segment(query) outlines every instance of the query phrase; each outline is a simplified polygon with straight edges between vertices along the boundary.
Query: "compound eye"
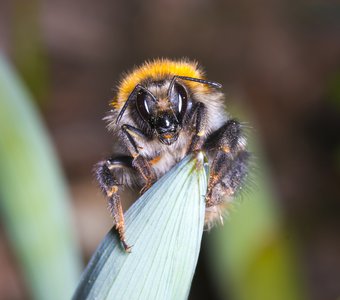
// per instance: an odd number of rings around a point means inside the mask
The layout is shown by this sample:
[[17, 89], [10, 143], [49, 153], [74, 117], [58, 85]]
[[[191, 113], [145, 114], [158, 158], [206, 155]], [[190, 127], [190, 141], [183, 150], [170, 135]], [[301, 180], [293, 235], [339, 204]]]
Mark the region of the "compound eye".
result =
[[150, 119], [152, 109], [154, 102], [154, 100], [151, 95], [146, 92], [142, 90], [137, 93], [137, 97], [136, 101], [137, 109], [142, 118], [147, 121]]
[[183, 86], [175, 82], [173, 91], [171, 95], [171, 101], [174, 108], [179, 119], [182, 119], [184, 114], [185, 113], [187, 108], [188, 98], [186, 90]]

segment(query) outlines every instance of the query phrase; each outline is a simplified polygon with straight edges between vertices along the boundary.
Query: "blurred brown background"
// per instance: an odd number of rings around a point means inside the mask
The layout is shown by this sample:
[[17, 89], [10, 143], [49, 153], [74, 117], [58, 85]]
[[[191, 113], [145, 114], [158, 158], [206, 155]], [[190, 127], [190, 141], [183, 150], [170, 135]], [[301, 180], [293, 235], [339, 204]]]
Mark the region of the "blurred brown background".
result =
[[[0, 48], [17, 66], [38, 100], [39, 106], [50, 131], [69, 182], [74, 201], [76, 224], [85, 258], [89, 257], [102, 237], [111, 226], [104, 199], [100, 194], [92, 175], [93, 164], [110, 154], [112, 140], [102, 119], [108, 109], [108, 102], [113, 96], [113, 89], [123, 72], [147, 59], [161, 57], [197, 59], [205, 68], [210, 79], [223, 83], [229, 105], [241, 107], [252, 117], [250, 121], [260, 137], [286, 223], [294, 232], [300, 243], [300, 257], [308, 289], [313, 300], [339, 299], [340, 295], [340, 69], [340, 3], [335, 1], [291, 1], [275, 0], [249, 1], [166, 0], [156, 1], [100, 1], [78, 0], [12, 1], [0, 0]], [[29, 297], [3, 229], [0, 233], [0, 299], [25, 299]], [[191, 297], [215, 297], [205, 273], [203, 252]], [[43, 58], [45, 64], [33, 70], [27, 62], [34, 57]], [[44, 87], [37, 85], [34, 76], [47, 81]]]

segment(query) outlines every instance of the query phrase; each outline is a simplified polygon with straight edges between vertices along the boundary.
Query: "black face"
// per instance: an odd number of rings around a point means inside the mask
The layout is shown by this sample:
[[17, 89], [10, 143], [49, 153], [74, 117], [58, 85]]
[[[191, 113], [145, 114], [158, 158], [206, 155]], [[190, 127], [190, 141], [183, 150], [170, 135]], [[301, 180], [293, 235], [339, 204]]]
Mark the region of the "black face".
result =
[[180, 128], [181, 128], [183, 119], [187, 109], [188, 101], [187, 93], [184, 87], [176, 82], [172, 86], [171, 90], [168, 91], [168, 97], [172, 107], [168, 110], [157, 112], [157, 100], [153, 94], [146, 89], [142, 89], [137, 92], [136, 103], [137, 109], [140, 115], [150, 126], [155, 132], [161, 142], [167, 145], [170, 145], [177, 140]]
[[146, 89], [142, 89], [137, 92], [136, 105], [140, 116], [146, 121], [151, 124], [154, 120], [154, 112], [156, 107], [156, 103], [157, 101], [153, 94], [147, 90]]
[[173, 89], [169, 91], [169, 98], [177, 120], [182, 124], [182, 121], [187, 110], [188, 100], [187, 92], [186, 91], [184, 87], [176, 82], [175, 82], [172, 88]]

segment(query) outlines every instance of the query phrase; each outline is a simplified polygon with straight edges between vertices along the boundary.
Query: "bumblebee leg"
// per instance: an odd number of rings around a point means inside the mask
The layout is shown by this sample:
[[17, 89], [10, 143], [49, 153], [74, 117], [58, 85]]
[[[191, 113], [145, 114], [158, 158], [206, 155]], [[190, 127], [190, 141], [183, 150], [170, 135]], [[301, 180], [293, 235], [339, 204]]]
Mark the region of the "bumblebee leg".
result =
[[126, 171], [130, 168], [132, 168], [132, 157], [122, 156], [123, 157], [112, 158], [101, 162], [97, 164], [96, 169], [96, 175], [100, 186], [108, 201], [108, 208], [114, 220], [115, 226], [122, 244], [124, 247], [125, 251], [130, 252], [131, 247], [127, 243], [125, 237], [125, 227], [124, 216], [122, 207], [120, 197], [118, 193], [122, 186], [128, 183], [124, 179], [124, 175], [126, 175]]
[[227, 199], [232, 197], [236, 191], [240, 188], [248, 170], [248, 161], [250, 155], [245, 148], [245, 139], [242, 135], [241, 125], [235, 120], [230, 120], [218, 130], [210, 136], [207, 139], [205, 146], [208, 151], [215, 151], [216, 153], [210, 168], [210, 173], [211, 171], [206, 198], [206, 203], [207, 207], [218, 205]]
[[128, 124], [124, 124], [121, 128], [123, 134], [125, 138], [124, 140], [127, 147], [133, 158], [132, 165], [137, 171], [141, 174], [145, 181], [145, 185], [140, 192], [141, 194], [148, 190], [151, 186], [156, 180], [156, 176], [149, 162], [145, 157], [140, 154], [140, 150], [143, 147], [138, 146], [136, 142], [135, 138], [140, 138], [145, 139], [147, 138], [144, 133], [140, 130]]
[[195, 125], [195, 135], [193, 136], [189, 152], [197, 151], [201, 149], [202, 146], [204, 141], [203, 138], [204, 137], [206, 133], [205, 131], [207, 123], [207, 110], [204, 104], [200, 102], [199, 102], [196, 107], [194, 113], [195, 118], [196, 116]]

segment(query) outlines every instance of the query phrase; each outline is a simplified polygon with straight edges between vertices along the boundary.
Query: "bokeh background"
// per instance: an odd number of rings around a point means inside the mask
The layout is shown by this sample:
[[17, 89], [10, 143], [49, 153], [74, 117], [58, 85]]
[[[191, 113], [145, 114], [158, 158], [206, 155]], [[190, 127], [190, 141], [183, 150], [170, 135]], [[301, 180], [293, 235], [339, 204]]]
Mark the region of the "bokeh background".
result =
[[[95, 163], [109, 155], [113, 141], [102, 120], [121, 74], [147, 59], [158, 57], [182, 58], [187, 57], [198, 60], [205, 68], [208, 78], [222, 83], [227, 96], [227, 105], [236, 117], [252, 125], [259, 156], [266, 166], [267, 177], [266, 186], [270, 191], [270, 200], [278, 217], [282, 235], [291, 245], [294, 258], [292, 273], [297, 273], [299, 290], [292, 299], [334, 300], [340, 298], [340, 25], [340, 3], [336, 1], [308, 0], [288, 1], [280, 0], [238, 1], [176, 0], [144, 1], [34, 0], [30, 1], [0, 0], [0, 51], [13, 66], [31, 93], [50, 135], [71, 192], [72, 218], [85, 263], [112, 224], [106, 209], [106, 204], [93, 178], [92, 170]], [[204, 241], [190, 299], [236, 299], [232, 280], [216, 275], [212, 266], [219, 265], [219, 254], [214, 252], [211, 232]], [[13, 251], [5, 225], [0, 220], [0, 299], [33, 299], [19, 262]], [[240, 212], [246, 199], [232, 212], [231, 221]], [[261, 269], [269, 265], [254, 263], [250, 268]], [[239, 289], [252, 290], [245, 282]], [[233, 232], [236, 236], [241, 228], [235, 225]], [[281, 299], [270, 296], [261, 299]], [[278, 296], [284, 291], [276, 290]]]

